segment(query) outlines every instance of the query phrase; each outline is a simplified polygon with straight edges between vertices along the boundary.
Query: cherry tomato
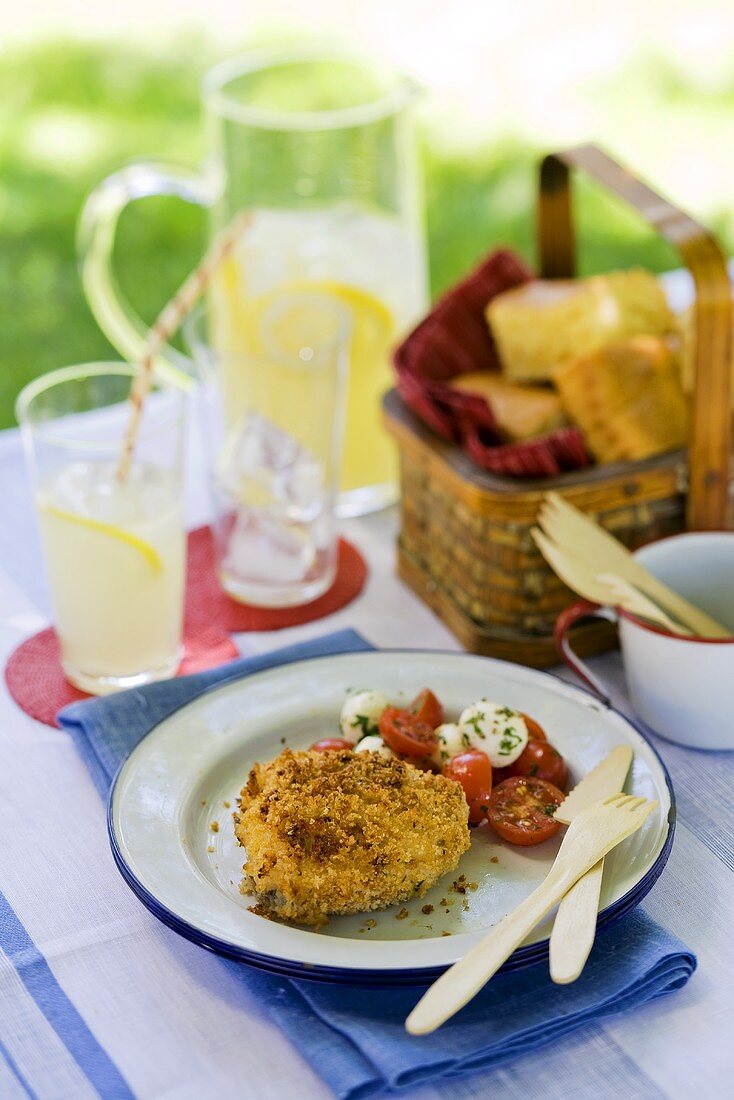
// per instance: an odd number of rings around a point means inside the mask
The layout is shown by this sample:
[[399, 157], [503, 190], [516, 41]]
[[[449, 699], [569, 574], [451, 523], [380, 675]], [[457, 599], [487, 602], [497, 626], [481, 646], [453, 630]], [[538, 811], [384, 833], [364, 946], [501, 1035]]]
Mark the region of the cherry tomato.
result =
[[521, 716], [525, 722], [527, 727], [530, 740], [547, 741], [547, 737], [542, 727], [533, 719], [526, 714], [520, 711]]
[[555, 811], [564, 799], [565, 795], [552, 784], [541, 779], [516, 775], [505, 780], [495, 787], [490, 796], [487, 815], [490, 825], [501, 838], [511, 843], [521, 846], [536, 845], [556, 834], [561, 825], [552, 817]]
[[438, 740], [431, 726], [406, 710], [389, 706], [382, 713], [379, 723], [380, 732], [385, 742], [394, 752], [413, 757], [426, 757], [432, 755], [438, 745]]
[[[529, 741], [535, 740], [536, 741], [547, 742], [547, 737], [544, 730], [534, 719], [530, 718], [527, 714], [520, 712], [521, 716], [525, 722], [529, 733]], [[513, 770], [513, 765], [508, 765], [500, 769], [495, 769], [494, 774], [494, 782], [495, 786], [506, 779], [516, 774], [521, 774]], [[546, 776], [540, 773], [539, 777], [547, 779], [552, 782], [556, 781], [550, 776]]]
[[443, 775], [461, 784], [470, 809], [468, 821], [472, 824], [478, 824], [486, 817], [492, 786], [492, 767], [488, 756], [478, 749], [459, 754], [448, 761], [442, 768]]
[[532, 777], [544, 780], [565, 792], [568, 782], [568, 771], [566, 763], [561, 754], [551, 745], [546, 741], [530, 740], [518, 759], [506, 768], [507, 776], [523, 776]]
[[323, 752], [330, 751], [336, 751], [353, 750], [353, 745], [349, 742], [340, 738], [324, 738], [314, 743], [311, 747], [311, 751]]
[[441, 703], [432, 691], [426, 688], [418, 694], [408, 708], [411, 714], [434, 729], [441, 725], [444, 721], [444, 711]]

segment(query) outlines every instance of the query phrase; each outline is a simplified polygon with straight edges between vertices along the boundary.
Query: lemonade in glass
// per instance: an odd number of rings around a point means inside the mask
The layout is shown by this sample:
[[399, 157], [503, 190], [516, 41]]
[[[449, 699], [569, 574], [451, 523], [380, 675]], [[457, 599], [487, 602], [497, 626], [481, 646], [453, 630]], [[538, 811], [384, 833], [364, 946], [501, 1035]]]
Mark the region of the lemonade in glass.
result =
[[121, 477], [118, 461], [128, 417], [127, 397], [134, 369], [124, 364], [101, 363], [63, 369], [37, 379], [23, 390], [16, 405], [32, 474], [47, 573], [65, 673], [72, 684], [98, 695], [173, 675], [180, 663], [186, 554], [182, 504], [183, 393], [174, 389], [154, 389], [145, 403], [139, 433], [129, 470]]

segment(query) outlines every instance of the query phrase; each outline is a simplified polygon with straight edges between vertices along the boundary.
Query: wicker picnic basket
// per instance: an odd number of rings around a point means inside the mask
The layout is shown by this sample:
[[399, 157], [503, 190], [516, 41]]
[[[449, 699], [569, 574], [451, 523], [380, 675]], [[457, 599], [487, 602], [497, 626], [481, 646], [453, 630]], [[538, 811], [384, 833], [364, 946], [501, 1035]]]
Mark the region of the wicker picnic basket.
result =
[[[549, 478], [530, 480], [499, 476], [479, 469], [459, 447], [441, 439], [406, 406], [395, 389], [386, 396], [384, 406], [387, 425], [399, 448], [401, 487], [401, 526], [398, 548], [398, 574], [433, 608], [468, 650], [540, 667], [558, 662], [552, 635], [557, 614], [578, 598], [554, 575], [537, 550], [530, 534], [543, 493], [552, 488], [595, 517], [631, 548], [684, 529], [719, 529], [729, 527], [730, 385], [732, 318], [731, 290], [724, 257], [710, 233], [658, 195], [596, 147], [589, 145], [546, 157], [541, 163], [538, 220], [540, 274], [546, 278], [569, 278], [575, 273], [575, 253], [569, 169], [582, 169], [635, 208], [652, 227], [677, 248], [695, 283], [696, 375], [688, 453], [676, 451], [632, 463], [599, 465]], [[614, 636], [604, 623], [578, 628], [574, 648], [587, 655], [610, 647]]]

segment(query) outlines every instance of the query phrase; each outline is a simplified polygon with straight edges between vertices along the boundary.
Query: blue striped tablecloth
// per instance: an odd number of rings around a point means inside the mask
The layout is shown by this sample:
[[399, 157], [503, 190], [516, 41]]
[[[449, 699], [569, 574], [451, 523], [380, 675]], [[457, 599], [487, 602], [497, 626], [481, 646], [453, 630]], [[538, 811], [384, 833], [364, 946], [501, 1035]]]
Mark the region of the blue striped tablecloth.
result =
[[[0, 696], [0, 925], [12, 950], [0, 953], [0, 1099], [79, 1100], [95, 1096], [197, 1100], [236, 1096], [248, 1100], [324, 1100], [332, 1094], [290, 1045], [260, 1003], [208, 955], [158, 924], [130, 893], [116, 872], [107, 846], [103, 805], [68, 737], [36, 723], [17, 710], [3, 687]], [[655, 740], [673, 778], [680, 810], [675, 845], [666, 871], [644, 903], [645, 911], [685, 942], [698, 956], [699, 970], [685, 989], [633, 1013], [592, 1025], [550, 1047], [464, 1081], [410, 1090], [410, 1100], [505, 1098], [509, 1100], [656, 1100], [661, 1097], [712, 1100], [732, 1095], [731, 1021], [734, 1011], [734, 940], [730, 928], [734, 904], [734, 754], [698, 754]], [[361, 600], [327, 621], [279, 633], [239, 636], [242, 652], [263, 652], [345, 626], [356, 627], [373, 645], [458, 649], [455, 639], [393, 576], [395, 516], [388, 513], [345, 524], [345, 533], [362, 546], [373, 572]], [[35, 530], [26, 498], [18, 433], [0, 434], [0, 655], [3, 659], [30, 632], [46, 624], [47, 607]], [[614, 684], [618, 703], [625, 705], [619, 659], [611, 654], [595, 664]], [[190, 523], [205, 519], [201, 483], [190, 486]], [[732, 711], [721, 720], [734, 721], [734, 686]]]

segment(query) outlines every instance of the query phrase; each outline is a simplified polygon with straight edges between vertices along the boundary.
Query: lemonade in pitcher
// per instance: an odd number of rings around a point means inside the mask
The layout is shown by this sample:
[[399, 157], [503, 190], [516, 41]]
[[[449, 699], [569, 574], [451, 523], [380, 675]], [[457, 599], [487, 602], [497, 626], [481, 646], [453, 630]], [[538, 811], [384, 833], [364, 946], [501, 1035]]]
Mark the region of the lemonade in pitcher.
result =
[[[235, 255], [222, 267], [211, 290], [212, 344], [223, 356], [222, 386], [228, 415], [234, 425], [247, 412], [251, 384], [238, 372], [236, 356], [261, 352], [263, 319], [275, 297], [287, 291], [312, 291], [331, 295], [348, 309], [352, 324], [344, 443], [340, 482], [340, 513], [345, 515], [363, 512], [367, 493], [372, 507], [380, 507], [395, 497], [397, 455], [381, 421], [381, 397], [393, 383], [391, 352], [402, 334], [418, 319], [424, 303], [424, 273], [421, 249], [395, 218], [361, 211], [346, 204], [329, 209], [301, 211], [259, 209], [253, 213], [252, 223]], [[300, 409], [298, 388], [281, 386], [277, 397], [286, 417], [298, 419]], [[281, 380], [275, 371], [260, 384], [276, 387]]]
[[[419, 91], [413, 80], [379, 61], [321, 43], [301, 42], [253, 49], [217, 64], [204, 78], [202, 93], [206, 119], [207, 153], [201, 173], [149, 164], [127, 166], [91, 195], [82, 214], [80, 237], [85, 288], [95, 315], [113, 343], [132, 361], [139, 356], [147, 328], [120, 297], [113, 271], [115, 228], [123, 205], [145, 194], [175, 195], [210, 208], [210, 232], [217, 235], [243, 210], [253, 216], [249, 235], [220, 278], [210, 303], [217, 317], [213, 342], [218, 352], [231, 358], [261, 354], [250, 339], [274, 292], [331, 293], [352, 311], [353, 331], [345, 443], [338, 510], [341, 515], [357, 515], [385, 505], [396, 496], [396, 459], [381, 420], [380, 397], [392, 383], [390, 352], [428, 306], [420, 171], [412, 108]], [[245, 410], [240, 378], [223, 376], [224, 396], [236, 412]], [[165, 359], [185, 373], [193, 366], [175, 347], [166, 348]], [[297, 395], [285, 391], [281, 399], [296, 406]]]

